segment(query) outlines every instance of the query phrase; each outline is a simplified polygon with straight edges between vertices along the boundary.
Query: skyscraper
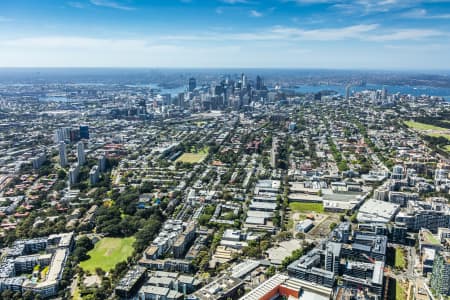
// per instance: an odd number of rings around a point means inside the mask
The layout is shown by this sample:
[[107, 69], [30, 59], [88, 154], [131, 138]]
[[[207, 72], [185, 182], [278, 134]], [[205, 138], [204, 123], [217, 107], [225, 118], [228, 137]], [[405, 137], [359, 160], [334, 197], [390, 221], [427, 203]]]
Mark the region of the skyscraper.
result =
[[80, 125], [79, 129], [80, 131], [80, 138], [83, 139], [89, 139], [89, 126], [87, 125]]
[[387, 90], [385, 86], [383, 86], [382, 90], [381, 97], [383, 100], [387, 99]]
[[247, 79], [245, 74], [243, 73], [242, 72], [241, 77], [242, 89], [246, 88], [247, 84]]
[[66, 146], [65, 142], [61, 141], [59, 144], [59, 153], [60, 163], [61, 167], [65, 167], [67, 164], [67, 155]]
[[188, 90], [189, 92], [193, 92], [195, 90], [196, 86], [196, 79], [192, 77], [189, 80], [188, 86]]
[[345, 91], [345, 100], [349, 100], [350, 94], [351, 90], [350, 92], [351, 86], [349, 85], [347, 85]]
[[256, 78], [256, 90], [262, 90], [264, 86], [263, 79], [258, 75]]
[[79, 141], [77, 145], [77, 153], [78, 165], [80, 166], [84, 165], [85, 161], [85, 157], [84, 146], [83, 142]]

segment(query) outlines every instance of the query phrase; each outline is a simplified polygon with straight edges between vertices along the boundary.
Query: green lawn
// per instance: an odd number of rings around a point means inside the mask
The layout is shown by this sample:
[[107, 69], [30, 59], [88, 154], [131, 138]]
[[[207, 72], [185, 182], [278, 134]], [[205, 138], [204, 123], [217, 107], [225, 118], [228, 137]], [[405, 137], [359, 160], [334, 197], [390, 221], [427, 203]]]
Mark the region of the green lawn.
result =
[[312, 203], [296, 202], [291, 202], [289, 205], [290, 209], [295, 212], [312, 212], [323, 213], [324, 211], [323, 204], [321, 203], [316, 203], [310, 202]]
[[450, 145], [446, 145], [444, 148], [445, 151], [450, 152]]
[[449, 140], [450, 140], [450, 134], [436, 133], [430, 133], [426, 135], [429, 135], [427, 136], [438, 137], [443, 137]]
[[397, 282], [396, 285], [396, 298], [394, 299], [399, 300], [406, 300], [406, 293], [401, 284], [402, 283]]
[[80, 263], [81, 268], [86, 271], [90, 271], [91, 273], [95, 273], [95, 269], [98, 267], [102, 269], [107, 272], [113, 268], [114, 268], [117, 263], [124, 261], [133, 254], [133, 244], [136, 238], [132, 237], [126, 238], [104, 238], [95, 244], [95, 248], [88, 252], [90, 259], [87, 260]]
[[405, 121], [404, 123], [409, 127], [414, 129], [421, 130], [448, 130], [448, 129], [432, 125], [428, 124], [411, 121]]
[[401, 248], [396, 248], [395, 251], [395, 267], [399, 269], [405, 269], [406, 267], [406, 262], [404, 254], [404, 250]]
[[[404, 123], [409, 127], [414, 129], [420, 131], [425, 134], [432, 137], [443, 137], [449, 140], [450, 142], [450, 134], [445, 133], [450, 131], [449, 129], [436, 126], [428, 124], [411, 121], [405, 121]], [[427, 132], [429, 131], [439, 131], [437, 132]], [[450, 149], [446, 149], [446, 151], [450, 151]]]
[[205, 147], [197, 151], [195, 148], [191, 149], [192, 152], [187, 152], [182, 154], [176, 161], [176, 162], [191, 163], [198, 163], [203, 161], [207, 156], [209, 151], [209, 147]]

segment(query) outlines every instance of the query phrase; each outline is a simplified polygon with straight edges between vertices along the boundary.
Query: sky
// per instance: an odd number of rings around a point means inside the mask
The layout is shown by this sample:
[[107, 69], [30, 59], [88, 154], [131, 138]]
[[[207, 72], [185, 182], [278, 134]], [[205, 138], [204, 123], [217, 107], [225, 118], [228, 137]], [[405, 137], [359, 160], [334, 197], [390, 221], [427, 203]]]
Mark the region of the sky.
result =
[[195, 68], [315, 68], [338, 69], [431, 70], [450, 70], [450, 0], [262, 0], [70, 0], [0, 0], [0, 67], [146, 67]]

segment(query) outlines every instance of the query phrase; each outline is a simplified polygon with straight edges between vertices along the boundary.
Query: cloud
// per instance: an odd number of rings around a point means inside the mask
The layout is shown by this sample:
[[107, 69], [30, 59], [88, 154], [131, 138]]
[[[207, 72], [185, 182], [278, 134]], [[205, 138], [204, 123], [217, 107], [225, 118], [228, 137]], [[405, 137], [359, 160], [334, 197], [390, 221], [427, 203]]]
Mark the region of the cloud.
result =
[[59, 49], [125, 49], [133, 48], [138, 49], [144, 48], [149, 45], [147, 41], [140, 39], [106, 39], [71, 36], [73, 37], [57, 36], [50, 36], [46, 37], [37, 37], [13, 39], [0, 41], [0, 45], [7, 47], [24, 48], [33, 48], [50, 49], [52, 48]]
[[438, 14], [430, 15], [426, 9], [413, 9], [401, 14], [402, 17], [407, 18], [426, 19], [450, 19], [450, 14]]
[[116, 9], [123, 10], [132, 11], [130, 10], [135, 10], [135, 8], [130, 6], [124, 5], [120, 3], [114, 1], [106, 0], [90, 0], [91, 4], [98, 6]]
[[70, 1], [66, 3], [68, 4], [67, 5], [72, 7], [75, 8], [81, 9], [86, 7], [85, 6], [83, 3], [80, 2]]
[[413, 44], [403, 45], [405, 44], [399, 45], [394, 45], [390, 44], [383, 46], [387, 49], [399, 50], [411, 52], [412, 51], [420, 51], [424, 52], [431, 51], [438, 51], [447, 50], [450, 48], [449, 45], [440, 44], [436, 44], [432, 43], [433, 44], [425, 44], [417, 45]]
[[232, 64], [241, 50], [240, 46], [234, 45], [227, 46], [199, 45], [173, 45], [154, 43], [149, 39], [106, 39], [71, 36], [46, 36], [40, 37], [6, 40], [0, 41], [0, 66], [19, 67], [141, 67], [163, 67], [168, 66], [177, 67], [208, 66], [212, 67], [217, 65], [217, 60], [221, 60], [224, 66]]
[[388, 41], [415, 40], [421, 40], [429, 38], [449, 35], [445, 33], [437, 30], [429, 29], [400, 29], [394, 31], [390, 33], [374, 35], [372, 36], [368, 36], [366, 39], [370, 41], [375, 41], [379, 42]]
[[173, 35], [158, 37], [162, 40], [179, 41], [220, 41], [224, 40], [247, 41], [270, 41], [277, 40], [296, 41], [300, 40], [323, 41], [353, 39], [362, 39], [370, 32], [378, 28], [379, 24], [369, 24], [367, 25], [361, 24], [357, 25], [339, 28], [325, 28], [308, 30], [292, 27], [277, 26], [264, 30], [260, 30], [256, 32], [228, 33], [220, 32], [207, 32], [202, 34], [182, 35]]
[[251, 17], [256, 17], [256, 18], [264, 16], [262, 15], [264, 14], [255, 10], [250, 10], [249, 14], [250, 14]]
[[12, 20], [14, 19], [10, 18], [4, 16], [0, 16], [0, 23], [7, 22], [9, 22], [14, 21]]
[[377, 24], [361, 24], [339, 28], [325, 28], [309, 30], [305, 30], [296, 28], [286, 27], [276, 27], [271, 31], [274, 33], [289, 38], [307, 40], [316, 40], [320, 41], [337, 40], [352, 39], [359, 38], [363, 38], [365, 34], [378, 28], [380, 26]]
[[280, 0], [286, 2], [294, 2], [298, 4], [303, 6], [314, 5], [326, 5], [333, 10], [337, 10], [341, 13], [347, 15], [368, 15], [380, 13], [386, 13], [392, 11], [397, 11], [403, 9], [413, 8], [422, 2], [425, 2], [425, 0]]
[[291, 42], [300, 41], [331, 41], [354, 40], [369, 42], [404, 41], [411, 40], [421, 40], [438, 37], [449, 37], [448, 33], [442, 31], [430, 29], [399, 29], [393, 28], [389, 29], [381, 28], [379, 24], [358, 24], [356, 25], [334, 28], [302, 29], [304, 28], [277, 26], [255, 32], [242, 32], [238, 33], [222, 32], [207, 32], [194, 34], [161, 36], [152, 38], [164, 41], [178, 42], [187, 41], [243, 41], [287, 41]]
[[220, 0], [224, 3], [229, 4], [247, 4], [250, 2], [247, 0]]

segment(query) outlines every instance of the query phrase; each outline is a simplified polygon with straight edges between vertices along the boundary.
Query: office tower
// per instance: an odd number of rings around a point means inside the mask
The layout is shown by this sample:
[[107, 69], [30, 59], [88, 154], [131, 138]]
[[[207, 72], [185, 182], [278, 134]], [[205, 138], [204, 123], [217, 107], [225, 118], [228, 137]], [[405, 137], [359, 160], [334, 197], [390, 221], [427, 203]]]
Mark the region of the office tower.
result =
[[67, 156], [66, 145], [62, 140], [59, 144], [59, 153], [60, 163], [61, 167], [65, 167], [67, 164]]
[[79, 141], [80, 137], [80, 129], [78, 128], [74, 128], [70, 129], [70, 142], [74, 142]]
[[143, 114], [143, 115], [147, 114], [147, 110], [146, 99], [144, 98], [142, 99], [140, 99], [138, 103], [139, 105], [139, 114]]
[[381, 96], [381, 97], [384, 101], [387, 97], [387, 90], [385, 86], [383, 86]]
[[192, 78], [189, 79], [188, 88], [188, 90], [189, 92], [193, 92], [195, 90], [196, 86], [196, 79], [192, 77]]
[[106, 170], [106, 159], [105, 155], [100, 155], [98, 158], [98, 163], [99, 171], [101, 172], [105, 172]]
[[258, 75], [256, 78], [256, 90], [262, 90], [264, 87], [263, 79]]
[[242, 72], [241, 77], [242, 89], [246, 88], [247, 84], [247, 80], [245, 74], [243, 73]]
[[347, 100], [348, 102], [350, 95], [351, 90], [350, 92], [351, 86], [349, 85], [347, 85], [345, 91], [345, 100]]
[[77, 153], [78, 165], [80, 166], [84, 165], [85, 161], [85, 157], [84, 146], [83, 142], [79, 141], [77, 145]]
[[179, 108], [184, 108], [184, 97], [185, 97], [184, 93], [179, 93], [178, 96], [176, 106], [181, 107]]
[[80, 131], [80, 138], [83, 139], [89, 139], [89, 126], [85, 125], [80, 125], [79, 129]]

